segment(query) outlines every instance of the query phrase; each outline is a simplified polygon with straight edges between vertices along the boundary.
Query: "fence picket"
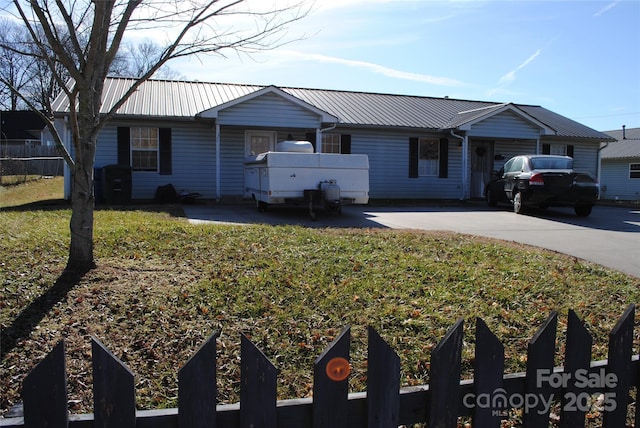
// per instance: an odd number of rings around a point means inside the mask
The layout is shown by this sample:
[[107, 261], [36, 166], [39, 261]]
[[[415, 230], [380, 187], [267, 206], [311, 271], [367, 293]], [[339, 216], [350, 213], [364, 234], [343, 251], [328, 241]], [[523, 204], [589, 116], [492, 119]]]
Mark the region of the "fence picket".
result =
[[576, 374], [580, 370], [588, 370], [590, 365], [593, 340], [591, 335], [582, 321], [573, 310], [569, 310], [566, 339], [564, 372], [569, 375], [561, 400], [561, 407], [560, 428], [577, 428], [584, 427], [585, 422], [586, 410], [577, 399], [582, 394], [589, 394], [585, 392], [580, 392], [580, 388], [576, 385], [578, 381]]
[[[605, 393], [605, 412], [603, 416], [603, 427], [620, 427], [625, 426], [628, 406], [628, 396], [630, 384], [631, 372], [631, 358], [633, 342], [633, 333], [635, 309], [635, 305], [631, 304], [627, 308], [609, 335], [608, 365], [607, 374], [607, 378], [611, 375], [615, 376], [615, 386], [609, 385]], [[615, 406], [607, 406], [609, 398], [615, 400]]]
[[215, 428], [217, 423], [216, 410], [217, 379], [216, 374], [216, 342], [219, 332], [214, 332], [200, 347], [178, 372], [178, 425], [182, 428]]
[[[339, 366], [333, 380], [328, 373], [331, 369], [330, 363], [349, 362], [350, 344], [350, 327], [346, 327], [340, 334], [325, 350], [316, 360], [314, 364], [313, 409], [313, 428], [345, 428], [349, 426], [348, 421], [348, 368]], [[343, 374], [347, 374], [347, 378], [341, 379]]]
[[134, 374], [100, 342], [96, 338], [92, 337], [93, 388], [94, 392], [94, 427], [101, 428], [117, 427], [122, 428], [136, 428], [136, 414], [134, 380]]
[[[636, 404], [635, 408], [634, 427], [640, 427], [640, 405], [637, 404], [640, 402], [640, 373], [636, 369], [634, 380], [634, 384], [636, 392]], [[640, 360], [640, 355], [635, 355], [633, 358], [634, 362]], [[632, 365], [632, 370], [636, 368], [636, 365]]]
[[[553, 311], [549, 316], [533, 337], [529, 342], [527, 352], [527, 362], [525, 386], [525, 394], [523, 398], [525, 409], [523, 416], [523, 426], [535, 428], [548, 425], [550, 409], [545, 407], [543, 403], [551, 401], [553, 395], [550, 382], [539, 382], [539, 376], [543, 373], [552, 374], [554, 366], [555, 345], [557, 325], [557, 312]], [[532, 402], [535, 397], [536, 401]]]
[[399, 427], [400, 359], [397, 354], [381, 337], [374, 328], [368, 327], [368, 364], [367, 387], [367, 419], [369, 428], [395, 428]]
[[241, 335], [241, 380], [240, 403], [241, 417], [240, 428], [275, 428], [277, 420], [276, 406], [277, 398], [277, 369], [268, 359], [245, 335]]
[[68, 424], [67, 399], [64, 342], [60, 340], [53, 349], [26, 377], [23, 382], [22, 396], [24, 401], [24, 427], [31, 428], [49, 427], [54, 428], [66, 428]]
[[501, 427], [500, 411], [505, 410], [495, 401], [496, 394], [503, 391], [504, 353], [504, 347], [497, 337], [493, 334], [484, 321], [479, 316], [476, 320], [474, 371], [474, 397], [490, 397], [489, 405], [475, 405], [473, 415], [473, 424], [477, 426], [491, 428]]
[[458, 319], [431, 353], [430, 376], [430, 391], [431, 399], [429, 409], [429, 426], [438, 428], [457, 427], [457, 420], [459, 413], [459, 398], [461, 363], [462, 343], [464, 332], [463, 327], [464, 323], [463, 319]]
[[[16, 411], [0, 419], [0, 428], [42, 427], [135, 427], [162, 428], [227, 426], [232, 427], [269, 427], [290, 428], [305, 426], [317, 428], [369, 427], [393, 427], [428, 422], [430, 427], [455, 427], [459, 416], [473, 416], [473, 426], [499, 427], [500, 411], [523, 404], [523, 427], [548, 426], [550, 400], [562, 396], [560, 426], [565, 427], [583, 426], [585, 419], [583, 404], [591, 394], [604, 392], [603, 427], [619, 427], [627, 424], [630, 387], [640, 383], [640, 356], [632, 356], [635, 305], [629, 305], [609, 335], [609, 360], [590, 362], [593, 339], [582, 321], [573, 311], [569, 311], [564, 368], [554, 366], [555, 346], [558, 314], [553, 311], [528, 344], [526, 373], [504, 375], [504, 347], [482, 319], [476, 319], [474, 379], [460, 382], [462, 343], [464, 334], [462, 318], [452, 326], [431, 354], [431, 384], [400, 389], [400, 361], [398, 356], [373, 328], [369, 328], [367, 392], [348, 394], [350, 327], [345, 328], [315, 361], [313, 398], [276, 401], [277, 370], [247, 337], [241, 337], [241, 403], [216, 406], [216, 341], [218, 333], [211, 335], [178, 373], [179, 390], [178, 409], [135, 411], [134, 377], [130, 370], [96, 339], [92, 337], [94, 414], [68, 415], [67, 404], [64, 342], [60, 341], [23, 381], [24, 418]], [[585, 401], [573, 400], [579, 411], [567, 411], [567, 393], [586, 397]], [[588, 385], [583, 375], [578, 385], [577, 370], [588, 370]], [[484, 393], [484, 401], [471, 403], [469, 396], [476, 398]], [[506, 406], [493, 405], [496, 397]], [[636, 427], [640, 416], [636, 408]]]

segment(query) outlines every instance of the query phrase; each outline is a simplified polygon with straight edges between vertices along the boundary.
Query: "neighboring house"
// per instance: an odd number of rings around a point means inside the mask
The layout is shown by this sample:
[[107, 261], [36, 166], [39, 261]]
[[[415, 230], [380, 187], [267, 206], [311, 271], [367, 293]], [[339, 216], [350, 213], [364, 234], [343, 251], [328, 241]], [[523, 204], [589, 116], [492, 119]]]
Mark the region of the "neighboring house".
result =
[[[481, 197], [492, 170], [498, 170], [510, 156], [525, 153], [544, 153], [565, 154], [575, 157], [575, 168], [597, 174], [600, 143], [613, 140], [608, 136], [539, 106], [495, 103], [452, 99], [328, 90], [177, 81], [150, 80], [142, 85], [98, 136], [96, 167], [114, 164], [130, 165], [132, 169], [132, 199], [152, 199], [158, 186], [171, 183], [178, 191], [197, 192], [210, 199], [241, 197], [244, 192], [243, 161], [247, 155], [273, 150], [278, 141], [291, 139], [312, 141], [317, 152], [368, 154], [370, 167], [370, 198], [434, 199], [465, 199]], [[107, 112], [134, 81], [130, 79], [110, 78], [105, 83], [103, 112]], [[59, 127], [64, 128], [68, 105], [62, 96], [54, 104]]]
[[601, 199], [610, 200], [640, 201], [640, 128], [623, 129], [604, 132], [616, 140], [608, 143], [601, 151], [601, 166], [600, 177]]
[[3, 147], [10, 146], [38, 146], [42, 144], [43, 138], [43, 133], [46, 125], [44, 120], [36, 112], [30, 111], [0, 111], [0, 142]]

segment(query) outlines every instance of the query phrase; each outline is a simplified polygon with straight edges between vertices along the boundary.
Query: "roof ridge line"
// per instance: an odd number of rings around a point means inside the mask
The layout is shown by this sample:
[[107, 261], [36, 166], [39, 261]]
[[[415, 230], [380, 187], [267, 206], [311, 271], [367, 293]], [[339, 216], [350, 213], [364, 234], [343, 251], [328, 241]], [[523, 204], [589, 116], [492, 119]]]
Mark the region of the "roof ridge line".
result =
[[464, 114], [486, 110], [509, 105], [514, 103], [498, 103], [500, 104], [496, 104], [489, 106], [487, 106], [469, 110], [459, 112], [456, 114]]

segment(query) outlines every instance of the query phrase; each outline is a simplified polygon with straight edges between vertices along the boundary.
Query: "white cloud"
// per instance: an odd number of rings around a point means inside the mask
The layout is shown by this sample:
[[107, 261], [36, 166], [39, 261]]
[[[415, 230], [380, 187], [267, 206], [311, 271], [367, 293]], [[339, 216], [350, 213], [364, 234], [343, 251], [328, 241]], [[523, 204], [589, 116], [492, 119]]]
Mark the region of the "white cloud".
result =
[[506, 84], [512, 82], [516, 79], [516, 73], [527, 66], [529, 64], [537, 57], [542, 53], [542, 49], [538, 49], [538, 50], [513, 70], [504, 75], [500, 79], [500, 84]]
[[542, 50], [543, 49], [539, 49], [530, 56], [523, 62], [514, 69], [510, 71], [501, 77], [500, 78], [497, 87], [490, 89], [486, 92], [487, 96], [492, 97], [496, 95], [514, 95], [515, 93], [506, 89], [506, 87], [516, 80], [516, 74], [521, 70], [527, 66], [541, 54]]
[[425, 0], [319, 0], [315, 2], [315, 4], [317, 9], [324, 10], [344, 8], [362, 6], [368, 7], [374, 4], [406, 3], [419, 3]]
[[592, 16], [597, 17], [598, 17], [602, 15], [615, 7], [620, 2], [616, 1], [615, 1], [608, 4], [601, 9]]
[[297, 60], [314, 61], [324, 63], [331, 63], [368, 70], [368, 71], [396, 79], [415, 81], [440, 86], [446, 86], [451, 87], [464, 86], [464, 83], [457, 80], [445, 77], [434, 76], [426, 74], [416, 73], [393, 69], [380, 65], [364, 61], [352, 60], [329, 56], [318, 54], [311, 54], [295, 51], [285, 51], [279, 50], [277, 55]]

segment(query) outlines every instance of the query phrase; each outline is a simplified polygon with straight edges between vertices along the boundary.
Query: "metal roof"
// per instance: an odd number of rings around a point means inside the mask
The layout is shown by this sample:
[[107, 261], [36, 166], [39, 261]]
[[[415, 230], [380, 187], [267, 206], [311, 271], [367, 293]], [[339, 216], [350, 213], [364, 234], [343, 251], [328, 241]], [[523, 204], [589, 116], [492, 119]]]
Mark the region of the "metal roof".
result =
[[[477, 117], [473, 112], [480, 111], [484, 114], [497, 111], [507, 104], [455, 99], [331, 90], [277, 87], [281, 90], [330, 115], [338, 118], [342, 126], [415, 128], [420, 129], [454, 129], [462, 123]], [[264, 89], [266, 86], [163, 80], [150, 80], [143, 83], [133, 95], [118, 110], [117, 114], [124, 116], [142, 116], [158, 118], [173, 118], [192, 119], [203, 112]], [[539, 106], [512, 104], [540, 123], [550, 128], [560, 137], [582, 138], [603, 141], [612, 141], [609, 136]], [[104, 86], [102, 112], [107, 113], [136, 80], [123, 78], [108, 78]], [[62, 94], [53, 104], [54, 111], [61, 113], [68, 111], [68, 102]]]
[[619, 130], [605, 131], [604, 133], [612, 137], [617, 141], [614, 142], [610, 142], [606, 147], [602, 149], [601, 156], [604, 159], [640, 158], [640, 128], [625, 129], [623, 137], [623, 130]]

